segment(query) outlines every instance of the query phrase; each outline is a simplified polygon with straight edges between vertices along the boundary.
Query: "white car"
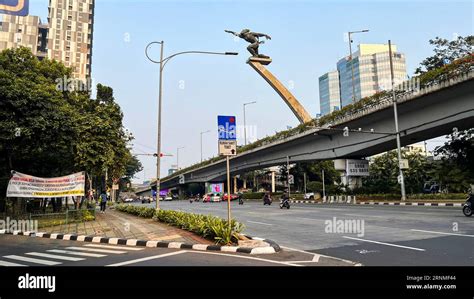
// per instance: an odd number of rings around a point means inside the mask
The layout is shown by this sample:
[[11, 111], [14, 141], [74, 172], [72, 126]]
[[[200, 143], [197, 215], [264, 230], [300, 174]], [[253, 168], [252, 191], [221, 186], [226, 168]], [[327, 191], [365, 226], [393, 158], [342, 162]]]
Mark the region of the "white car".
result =
[[311, 193], [307, 193], [304, 195], [304, 199], [307, 200], [314, 200], [314, 197], [315, 195], [312, 191]]
[[135, 200], [132, 198], [128, 198], [123, 201], [125, 202], [132, 202]]

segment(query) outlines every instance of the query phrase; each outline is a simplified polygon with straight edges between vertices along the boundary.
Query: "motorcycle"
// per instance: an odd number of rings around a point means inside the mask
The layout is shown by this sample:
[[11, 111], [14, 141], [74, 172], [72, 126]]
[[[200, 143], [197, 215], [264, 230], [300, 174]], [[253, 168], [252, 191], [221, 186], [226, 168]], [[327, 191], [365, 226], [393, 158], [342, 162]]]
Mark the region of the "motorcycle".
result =
[[242, 196], [240, 196], [239, 199], [239, 205], [243, 205], [244, 204]]
[[280, 209], [283, 209], [284, 207], [288, 209], [290, 209], [290, 205], [289, 200], [288, 198], [285, 198], [281, 200], [280, 203]]
[[271, 205], [272, 201], [270, 197], [264, 197], [263, 201], [264, 203], [262, 204], [267, 205]]
[[468, 197], [466, 201], [463, 206], [463, 212], [466, 217], [468, 217], [472, 216], [473, 212], [474, 200], [474, 194], [471, 192]]

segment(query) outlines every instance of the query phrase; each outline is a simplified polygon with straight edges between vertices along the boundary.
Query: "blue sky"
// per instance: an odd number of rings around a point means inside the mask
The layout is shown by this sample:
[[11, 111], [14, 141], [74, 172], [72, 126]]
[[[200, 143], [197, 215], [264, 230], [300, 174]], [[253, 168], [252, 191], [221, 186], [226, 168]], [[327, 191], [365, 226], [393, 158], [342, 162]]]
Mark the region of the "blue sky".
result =
[[[327, 71], [335, 69], [337, 60], [348, 54], [348, 44], [344, 37], [345, 32], [369, 28], [369, 33], [354, 35], [354, 43], [387, 43], [388, 38], [398, 46], [398, 50], [406, 54], [408, 75], [412, 75], [419, 62], [432, 53], [428, 40], [437, 36], [450, 39], [456, 36], [473, 34], [473, 1], [183, 1], [97, 0], [95, 20], [93, 52], [93, 77], [95, 81], [113, 87], [116, 99], [122, 107], [125, 125], [135, 134], [134, 153], [152, 153], [156, 147], [158, 68], [144, 57], [144, 49], [148, 42], [165, 40], [165, 56], [181, 51], [192, 50], [215, 51], [238, 51], [240, 56], [186, 55], [177, 57], [168, 63], [164, 71], [162, 151], [176, 155], [176, 148], [186, 146], [180, 152], [180, 167], [191, 165], [200, 160], [200, 131], [213, 130], [204, 136], [204, 158], [217, 155], [217, 115], [236, 115], [239, 125], [243, 122], [243, 102], [254, 101], [258, 103], [247, 107], [247, 125], [256, 126], [258, 139], [298, 124], [291, 111], [265, 81], [245, 63], [249, 55], [244, 41], [235, 39], [223, 29], [238, 31], [244, 28], [269, 34], [273, 39], [260, 46], [260, 52], [272, 57], [273, 61], [269, 68], [291, 91], [312, 116], [319, 114], [318, 77]], [[155, 176], [155, 160], [151, 157], [139, 156], [146, 170], [137, 175], [138, 180]], [[48, 0], [31, 0], [30, 14], [40, 16], [46, 21]], [[176, 164], [176, 156], [163, 158], [162, 174], [166, 173], [172, 164]], [[155, 58], [159, 58], [159, 47], [151, 49]], [[440, 144], [432, 143], [430, 148]]]

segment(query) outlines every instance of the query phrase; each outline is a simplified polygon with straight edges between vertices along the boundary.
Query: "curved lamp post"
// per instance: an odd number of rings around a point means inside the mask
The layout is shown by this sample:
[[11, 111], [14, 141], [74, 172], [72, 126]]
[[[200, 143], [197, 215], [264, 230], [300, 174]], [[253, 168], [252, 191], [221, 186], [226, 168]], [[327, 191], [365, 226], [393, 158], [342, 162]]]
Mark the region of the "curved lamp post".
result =
[[[159, 42], [155, 41], [148, 44], [145, 49], [145, 54], [148, 59], [152, 62], [160, 65], [159, 68], [159, 93], [158, 116], [157, 153], [161, 153], [161, 124], [162, 90], [162, 77], [163, 69], [167, 62], [174, 57], [179, 55], [186, 54], [200, 54], [223, 55], [239, 55], [235, 52], [218, 52], [196, 51], [186, 51], [173, 54], [163, 59], [163, 53], [164, 41]], [[154, 44], [161, 44], [160, 61], [153, 60], [148, 54], [149, 47]], [[156, 174], [157, 178], [156, 185], [157, 183], [156, 192], [157, 192], [156, 209], [159, 210], [159, 203], [160, 181], [160, 155], [157, 155], [157, 170]]]

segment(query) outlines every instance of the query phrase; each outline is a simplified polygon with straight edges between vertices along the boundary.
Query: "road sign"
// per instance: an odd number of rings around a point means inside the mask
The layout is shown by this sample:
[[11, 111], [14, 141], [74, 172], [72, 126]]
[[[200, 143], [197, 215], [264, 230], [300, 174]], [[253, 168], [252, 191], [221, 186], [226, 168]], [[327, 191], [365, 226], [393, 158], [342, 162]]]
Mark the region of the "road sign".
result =
[[289, 175], [288, 180], [289, 184], [294, 184], [294, 175]]
[[218, 144], [219, 146], [218, 151], [219, 155], [228, 156], [233, 156], [237, 154], [237, 142], [234, 140], [219, 140]]
[[218, 151], [219, 155], [230, 156], [237, 155], [236, 125], [236, 120], [235, 116], [218, 116]]
[[408, 159], [401, 159], [400, 162], [400, 168], [403, 169], [409, 169], [409, 166]]
[[218, 139], [221, 140], [236, 140], [236, 120], [235, 116], [218, 116]]
[[119, 189], [119, 185], [117, 184], [113, 184], [112, 186], [112, 190], [118, 190]]

